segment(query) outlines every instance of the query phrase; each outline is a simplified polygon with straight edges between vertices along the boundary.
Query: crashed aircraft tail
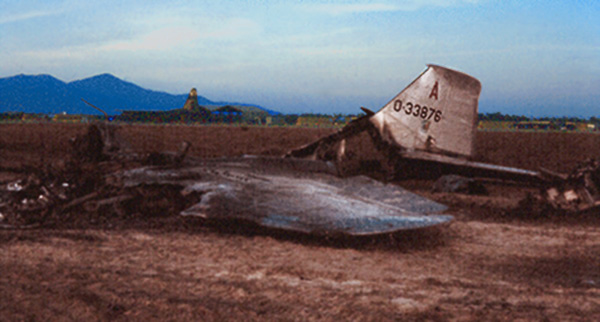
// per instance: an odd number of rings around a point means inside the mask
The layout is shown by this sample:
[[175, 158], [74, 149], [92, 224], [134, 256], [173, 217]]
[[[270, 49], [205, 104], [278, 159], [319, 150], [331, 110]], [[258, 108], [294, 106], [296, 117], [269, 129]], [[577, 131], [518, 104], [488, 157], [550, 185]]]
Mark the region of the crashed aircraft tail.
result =
[[481, 89], [481, 85], [478, 80], [470, 76], [441, 66], [429, 65], [427, 70], [388, 103], [370, 119], [384, 140], [392, 144], [410, 150], [417, 150], [459, 156], [469, 157], [473, 155], [475, 133], [477, 126], [477, 114], [478, 100]]
[[444, 174], [457, 174], [463, 176], [542, 187], [543, 200], [553, 208], [571, 211], [586, 211], [592, 209], [600, 209], [600, 165], [595, 163], [582, 166], [571, 175], [553, 174], [548, 171], [535, 171], [473, 161], [474, 145], [478, 119], [477, 111], [481, 85], [477, 79], [461, 72], [435, 65], [429, 65], [424, 72], [376, 113], [363, 108], [365, 115], [351, 122], [339, 131], [316, 141], [288, 152], [285, 156], [318, 160], [335, 161], [339, 176], [349, 176], [359, 173], [363, 170], [361, 158], [373, 157], [350, 151], [353, 147], [349, 140], [364, 132], [368, 133], [374, 146], [384, 160], [378, 162], [386, 180], [413, 176], [438, 177]]
[[[404, 158], [425, 159], [444, 157], [466, 159], [474, 155], [474, 143], [478, 120], [477, 113], [479, 95], [481, 91], [481, 83], [473, 77], [457, 71], [436, 65], [428, 65], [427, 69], [408, 86], [385, 105], [376, 114], [363, 108], [367, 115], [353, 121], [340, 131], [317, 141], [289, 152], [286, 156], [316, 159], [331, 159], [331, 155], [336, 155], [338, 161], [344, 159], [345, 140], [366, 130], [372, 138], [377, 148], [388, 155], [401, 153]], [[335, 153], [327, 152], [335, 149], [339, 142], [340, 146]]]

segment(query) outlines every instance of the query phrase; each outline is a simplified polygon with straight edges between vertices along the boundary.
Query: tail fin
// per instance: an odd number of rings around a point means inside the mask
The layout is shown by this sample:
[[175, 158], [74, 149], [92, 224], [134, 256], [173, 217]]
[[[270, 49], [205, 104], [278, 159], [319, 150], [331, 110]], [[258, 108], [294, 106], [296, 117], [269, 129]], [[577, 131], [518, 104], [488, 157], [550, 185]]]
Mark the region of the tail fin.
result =
[[188, 110], [198, 110], [199, 106], [197, 96], [197, 92], [196, 88], [191, 88], [190, 92], [183, 108], [183, 109]]
[[468, 75], [444, 67], [433, 65], [428, 65], [428, 69], [388, 103], [372, 117], [371, 121], [379, 131], [383, 139], [394, 145], [411, 150], [417, 150], [469, 157], [473, 154], [475, 133], [477, 126], [477, 108], [481, 85], [478, 80]]

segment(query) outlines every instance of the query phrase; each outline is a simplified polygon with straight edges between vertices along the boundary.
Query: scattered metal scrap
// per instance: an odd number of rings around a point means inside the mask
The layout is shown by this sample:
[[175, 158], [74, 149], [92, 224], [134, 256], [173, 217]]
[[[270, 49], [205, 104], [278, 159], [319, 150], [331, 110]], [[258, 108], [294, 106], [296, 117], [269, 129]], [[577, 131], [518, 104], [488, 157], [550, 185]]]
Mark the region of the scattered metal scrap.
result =
[[[383, 183], [364, 176], [341, 178], [334, 162], [293, 158], [273, 158], [252, 156], [221, 159], [196, 159], [186, 156], [191, 144], [183, 142], [178, 152], [141, 154], [130, 152], [115, 133], [115, 125], [97, 124], [89, 126], [87, 133], [72, 140], [72, 155], [60, 166], [47, 166], [31, 172], [22, 179], [4, 183], [0, 188], [0, 228], [25, 228], [79, 221], [106, 222], [138, 216], [147, 217], [179, 214], [210, 219], [240, 219], [254, 222], [263, 226], [319, 234], [368, 235], [431, 226], [449, 222], [453, 217], [441, 214], [446, 210], [445, 206], [414, 194], [395, 185]], [[600, 164], [591, 160], [582, 164], [568, 176], [543, 170], [545, 179], [540, 200], [555, 209], [574, 211], [599, 208]], [[474, 180], [449, 175], [439, 182], [439, 189], [465, 193], [482, 193], [481, 186]]]
[[44, 224], [49, 225], [59, 222], [77, 221], [82, 212], [88, 214], [87, 219], [96, 220], [102, 217], [124, 216], [127, 211], [153, 213], [157, 211], [167, 211], [178, 208], [177, 200], [170, 187], [143, 185], [136, 187], [126, 187], [108, 174], [150, 164], [175, 165], [182, 163], [190, 145], [185, 141], [182, 148], [178, 153], [155, 153], [144, 155], [139, 155], [131, 152], [117, 135], [115, 126], [101, 123], [90, 126], [85, 134], [71, 140], [71, 155], [65, 161], [53, 165], [47, 164], [39, 169], [31, 169], [25, 178], [0, 185], [0, 228], [23, 228], [34, 227]]
[[254, 222], [263, 226], [319, 234], [369, 235], [431, 226], [449, 222], [453, 217], [441, 214], [447, 207], [393, 185], [388, 185], [363, 176], [344, 179], [335, 176], [337, 172], [332, 162], [253, 156], [224, 159], [199, 159], [185, 158], [191, 144], [184, 142], [177, 153], [155, 153], [140, 155], [121, 149], [122, 144], [115, 140], [114, 126], [98, 124], [90, 126], [86, 134], [72, 140], [73, 148], [72, 155], [62, 168], [50, 168], [31, 174], [27, 179], [8, 183], [0, 192], [0, 211], [3, 215], [3, 228], [12, 228], [81, 220], [99, 221], [138, 215], [148, 216], [180, 213], [187, 216], [197, 216], [209, 219], [239, 219]]
[[434, 184], [432, 190], [434, 192], [457, 193], [461, 193], [475, 195], [487, 195], [488, 192], [485, 186], [479, 181], [472, 178], [468, 178], [456, 175], [445, 175], [439, 178]]
[[542, 168], [542, 172], [547, 179], [547, 182], [543, 189], [542, 193], [543, 199], [555, 209], [570, 212], [600, 210], [600, 162], [592, 158], [581, 163], [568, 175], [556, 173]]

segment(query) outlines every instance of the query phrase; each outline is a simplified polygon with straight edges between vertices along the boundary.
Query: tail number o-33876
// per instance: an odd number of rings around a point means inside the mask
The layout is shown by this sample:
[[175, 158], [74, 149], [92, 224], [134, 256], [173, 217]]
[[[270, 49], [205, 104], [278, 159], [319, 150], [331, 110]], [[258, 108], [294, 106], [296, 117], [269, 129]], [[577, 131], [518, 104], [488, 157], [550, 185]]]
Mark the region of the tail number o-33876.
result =
[[401, 100], [395, 100], [393, 105], [393, 109], [397, 112], [404, 111], [408, 115], [426, 120], [433, 119], [436, 123], [441, 121], [442, 117], [442, 111], [426, 106], [422, 106], [418, 104], [413, 104], [412, 102], [408, 102], [407, 101], [405, 105]]

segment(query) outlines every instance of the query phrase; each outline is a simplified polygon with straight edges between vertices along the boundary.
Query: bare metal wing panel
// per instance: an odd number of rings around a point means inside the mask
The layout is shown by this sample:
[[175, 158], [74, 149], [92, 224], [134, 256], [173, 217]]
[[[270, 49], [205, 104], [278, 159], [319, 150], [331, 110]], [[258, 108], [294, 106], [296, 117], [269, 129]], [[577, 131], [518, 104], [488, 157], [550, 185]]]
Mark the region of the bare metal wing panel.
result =
[[[326, 173], [327, 166], [319, 161], [265, 158], [239, 158], [221, 160], [203, 161], [182, 169], [141, 168], [124, 173], [122, 178], [127, 185], [152, 184], [178, 184], [186, 187], [181, 191], [185, 195], [200, 194], [200, 201], [182, 212], [182, 215], [200, 216], [205, 218], [224, 219], [228, 218], [249, 220], [266, 227], [279, 228], [309, 233], [363, 235], [375, 234], [433, 226], [451, 221], [453, 216], [439, 215], [447, 207], [393, 185], [384, 184], [363, 176], [341, 179]], [[305, 172], [306, 166], [325, 171]]]
[[429, 65], [427, 70], [387, 104], [371, 118], [371, 122], [377, 127], [384, 140], [407, 149], [411, 149], [465, 156], [471, 156], [473, 152], [474, 137], [476, 128], [478, 99], [482, 86], [478, 80], [468, 75], [441, 66]]

